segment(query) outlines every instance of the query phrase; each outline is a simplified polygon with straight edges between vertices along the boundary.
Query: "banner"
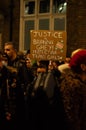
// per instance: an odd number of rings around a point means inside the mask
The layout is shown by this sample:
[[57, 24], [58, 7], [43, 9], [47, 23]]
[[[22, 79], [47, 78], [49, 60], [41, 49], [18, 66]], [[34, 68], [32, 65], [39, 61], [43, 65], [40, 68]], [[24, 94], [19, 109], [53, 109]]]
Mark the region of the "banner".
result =
[[30, 49], [31, 55], [33, 59], [42, 60], [58, 60], [62, 61], [65, 60], [66, 56], [66, 32], [64, 31], [57, 31], [41, 30], [32, 30], [30, 31], [31, 35], [31, 44]]

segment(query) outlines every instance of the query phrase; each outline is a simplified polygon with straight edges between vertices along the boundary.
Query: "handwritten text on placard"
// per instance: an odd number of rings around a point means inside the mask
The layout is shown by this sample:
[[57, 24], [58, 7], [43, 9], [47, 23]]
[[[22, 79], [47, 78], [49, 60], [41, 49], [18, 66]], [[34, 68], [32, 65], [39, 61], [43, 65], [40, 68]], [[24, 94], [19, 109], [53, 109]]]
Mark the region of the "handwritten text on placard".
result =
[[52, 59], [57, 60], [63, 60], [65, 56], [66, 48], [66, 33], [62, 31], [54, 31], [40, 30], [36, 31], [32, 30], [31, 33], [31, 52], [33, 59], [39, 59], [48, 60]]

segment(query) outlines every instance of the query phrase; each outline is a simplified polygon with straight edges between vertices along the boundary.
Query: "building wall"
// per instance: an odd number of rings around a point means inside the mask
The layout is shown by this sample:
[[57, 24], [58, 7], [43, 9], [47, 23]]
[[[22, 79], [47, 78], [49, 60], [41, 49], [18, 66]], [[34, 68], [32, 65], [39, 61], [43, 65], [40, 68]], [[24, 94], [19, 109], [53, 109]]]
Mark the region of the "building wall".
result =
[[[70, 0], [68, 1], [67, 10], [67, 56], [70, 56], [71, 52], [76, 49], [79, 48], [86, 48], [86, 16], [85, 18], [86, 14], [86, 4], [85, 0], [81, 1], [83, 0]], [[19, 46], [19, 28], [20, 20], [19, 22], [20, 16], [20, 0], [14, 0], [13, 5], [12, 4], [11, 7], [12, 5], [13, 7], [13, 11], [12, 20], [13, 18], [12, 28], [9, 26], [11, 26], [10, 23], [10, 6], [8, 7], [6, 12], [8, 13], [5, 13], [3, 22], [0, 22], [0, 33], [2, 33], [2, 47], [6, 41], [10, 41], [11, 40], [15, 41], [15, 45], [18, 50]], [[8, 0], [8, 6], [10, 4]]]
[[81, 1], [83, 0], [77, 0], [79, 1], [75, 0], [70, 0], [68, 1], [67, 12], [67, 55], [71, 56], [70, 55], [72, 51], [78, 48], [86, 48], [86, 4], [85, 0]]
[[[3, 27], [2, 32], [2, 48], [4, 44], [4, 43], [8, 41], [14, 41], [15, 42], [15, 46], [17, 49], [18, 51], [19, 45], [19, 28], [20, 14], [20, 0], [10, 0], [12, 3], [9, 3], [9, 0], [8, 0], [8, 7], [5, 9], [7, 10], [4, 15], [3, 25], [2, 29]], [[12, 11], [12, 15], [11, 13]]]

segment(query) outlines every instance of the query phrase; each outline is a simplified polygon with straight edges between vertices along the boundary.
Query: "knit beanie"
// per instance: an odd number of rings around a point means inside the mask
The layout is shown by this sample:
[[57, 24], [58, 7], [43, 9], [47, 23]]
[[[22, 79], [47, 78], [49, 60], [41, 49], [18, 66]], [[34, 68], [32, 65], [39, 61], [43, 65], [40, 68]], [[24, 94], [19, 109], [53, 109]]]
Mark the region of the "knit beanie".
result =
[[80, 73], [82, 71], [81, 66], [81, 64], [86, 64], [86, 50], [84, 49], [82, 50], [81, 50], [75, 53], [73, 57], [71, 59], [69, 65], [71, 68], [73, 70], [78, 73]]

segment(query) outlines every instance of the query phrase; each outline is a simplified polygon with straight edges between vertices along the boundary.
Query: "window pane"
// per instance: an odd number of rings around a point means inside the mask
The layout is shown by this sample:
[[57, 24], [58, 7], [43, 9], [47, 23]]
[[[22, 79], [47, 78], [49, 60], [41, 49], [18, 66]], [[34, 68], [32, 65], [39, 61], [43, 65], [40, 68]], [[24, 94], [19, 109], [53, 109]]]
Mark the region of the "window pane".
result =
[[66, 0], [53, 0], [53, 13], [66, 13], [66, 10], [67, 4]]
[[26, 0], [25, 5], [25, 14], [34, 14], [35, 12], [35, 1], [33, 1], [27, 2]]
[[65, 18], [55, 18], [54, 21], [54, 30], [63, 30], [61, 31], [65, 30]]
[[26, 50], [30, 49], [30, 30], [33, 30], [34, 28], [34, 20], [29, 20], [31, 21], [25, 21], [25, 31], [24, 35], [25, 33], [24, 42], [24, 49]]
[[39, 22], [39, 30], [49, 30], [49, 19], [40, 19]]
[[40, 0], [39, 9], [39, 13], [48, 13], [50, 10], [50, 0]]

